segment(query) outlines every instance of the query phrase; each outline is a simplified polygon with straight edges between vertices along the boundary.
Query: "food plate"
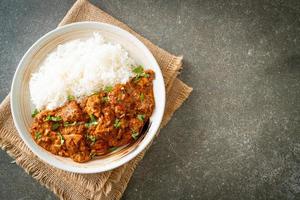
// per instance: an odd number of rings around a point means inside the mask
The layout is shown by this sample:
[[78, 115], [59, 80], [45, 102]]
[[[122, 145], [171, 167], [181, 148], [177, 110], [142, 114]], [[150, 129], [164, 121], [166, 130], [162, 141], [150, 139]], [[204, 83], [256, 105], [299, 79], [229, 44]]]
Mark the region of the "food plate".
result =
[[[11, 108], [14, 122], [19, 134], [25, 143], [35, 155], [45, 162], [53, 166], [63, 170], [78, 173], [96, 173], [111, 170], [124, 164], [134, 158], [146, 148], [150, 144], [157, 132], [160, 126], [164, 112], [165, 106], [165, 87], [163, 77], [160, 69], [154, 57], [144, 44], [134, 36], [128, 32], [115, 26], [103, 23], [93, 22], [79, 22], [58, 28], [48, 33], [35, 42], [29, 50], [24, 55], [19, 64], [14, 76], [11, 91]], [[34, 108], [31, 102], [29, 91], [29, 82], [32, 73], [37, 71], [40, 64], [50, 52], [54, 50], [58, 45], [76, 39], [83, 39], [89, 37], [95, 32], [99, 33], [107, 40], [121, 45], [129, 54], [133, 58], [137, 64], [141, 65], [146, 69], [152, 69], [155, 73], [155, 79], [153, 82], [153, 87], [155, 106], [152, 116], [150, 118], [150, 125], [146, 134], [134, 143], [134, 144], [86, 163], [77, 163], [68, 158], [57, 156], [45, 150], [35, 143], [29, 132], [32, 121], [31, 113]]]

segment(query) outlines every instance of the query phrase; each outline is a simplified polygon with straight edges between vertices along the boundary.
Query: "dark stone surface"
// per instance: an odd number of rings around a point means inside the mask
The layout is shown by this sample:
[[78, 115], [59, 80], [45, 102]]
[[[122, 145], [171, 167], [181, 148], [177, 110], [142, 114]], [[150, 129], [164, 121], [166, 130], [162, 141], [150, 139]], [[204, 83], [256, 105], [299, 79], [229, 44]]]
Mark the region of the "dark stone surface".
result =
[[[184, 55], [184, 69], [179, 77], [194, 88], [192, 95], [176, 113], [166, 128], [165, 127], [137, 169], [122, 199], [264, 199], [300, 199], [300, 38], [300, 1], [269, 0], [238, 1], [125, 1], [92, 1], [98, 6], [126, 23], [158, 45], [177, 55]], [[9, 93], [12, 77], [18, 62], [27, 49], [41, 36], [55, 27], [74, 1], [46, 0], [42, 1], [36, 0], [20, 1], [2, 0], [0, 6], [0, 51], [0, 101]], [[0, 199], [55, 199], [54, 195], [39, 184], [14, 164], [4, 151], [0, 151]]]

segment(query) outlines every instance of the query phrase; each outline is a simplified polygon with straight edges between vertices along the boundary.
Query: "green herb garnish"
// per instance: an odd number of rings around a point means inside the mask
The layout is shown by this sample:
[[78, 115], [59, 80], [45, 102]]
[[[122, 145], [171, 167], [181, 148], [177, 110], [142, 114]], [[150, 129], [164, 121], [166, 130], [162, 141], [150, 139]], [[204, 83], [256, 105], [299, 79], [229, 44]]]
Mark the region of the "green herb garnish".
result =
[[34, 109], [34, 110], [31, 115], [33, 118], [39, 113], [39, 110], [38, 109]]
[[90, 155], [89, 155], [91, 158], [92, 160], [96, 155], [96, 153], [94, 152], [90, 152]]
[[144, 93], [141, 93], [140, 96], [141, 101], [144, 101], [144, 97], [145, 99]]
[[91, 122], [85, 123], [85, 127], [89, 128], [89, 127], [97, 125], [98, 123], [96, 120], [95, 122]]
[[71, 101], [75, 99], [76, 98], [72, 95], [68, 95], [67, 98], [68, 101]]
[[57, 133], [60, 138], [60, 142], [62, 146], [63, 145], [65, 141], [65, 140], [62, 134], [58, 132]]
[[68, 122], [64, 122], [64, 127], [73, 126], [74, 126], [78, 123], [75, 121], [72, 123]]
[[91, 123], [92, 122], [98, 121], [96, 119], [96, 118], [92, 113], [91, 115], [89, 115]]
[[93, 92], [91, 95], [91, 96], [96, 95], [100, 94], [98, 93], [100, 92]]
[[110, 152], [114, 151], [118, 149], [118, 147], [112, 147], [107, 150]]
[[46, 121], [50, 121], [51, 120], [51, 116], [49, 115], [43, 120]]
[[42, 135], [41, 134], [40, 132], [36, 132], [35, 134], [35, 138], [36, 140], [40, 139]]
[[88, 135], [86, 136], [90, 141], [95, 142], [96, 141], [96, 137], [93, 135]]
[[136, 82], [140, 80], [141, 76], [142, 77], [148, 78], [150, 75], [144, 72], [144, 70], [142, 66], [138, 66], [136, 67], [132, 70], [134, 74], [135, 73], [136, 75], [135, 80]]
[[55, 117], [57, 116], [52, 116], [48, 115], [45, 119], [45, 121], [52, 121], [57, 122], [62, 120], [63, 119], [59, 116]]
[[96, 117], [92, 114], [90, 116], [90, 122], [86, 123], [85, 124], [85, 125], [88, 129], [90, 127], [98, 124]]
[[136, 74], [139, 75], [137, 74], [141, 74], [145, 71], [144, 70], [142, 66], [139, 66], [135, 67], [132, 71]]
[[51, 121], [58, 122], [56, 121], [61, 121], [63, 119], [59, 116], [55, 117], [57, 116], [52, 116], [51, 119]]
[[132, 130], [132, 134], [131, 135], [134, 140], [137, 140], [138, 138], [139, 132], [138, 132], [134, 130]]
[[140, 121], [144, 121], [145, 117], [146, 116], [142, 114], [138, 114], [137, 117]]
[[102, 102], [108, 103], [109, 101], [109, 97], [107, 95], [106, 97], [102, 97]]
[[91, 145], [95, 144], [96, 140], [96, 137], [93, 135], [86, 135], [86, 138], [92, 142]]
[[51, 129], [54, 131], [58, 129], [60, 125], [59, 123], [54, 123], [53, 125], [52, 123]]
[[116, 128], [120, 128], [121, 124], [121, 121], [118, 119], [116, 119], [114, 123], [114, 127]]
[[117, 103], [121, 103], [122, 101], [122, 99], [118, 98], [117, 99]]
[[107, 94], [108, 93], [112, 91], [113, 89], [113, 87], [111, 86], [106, 86], [104, 90]]

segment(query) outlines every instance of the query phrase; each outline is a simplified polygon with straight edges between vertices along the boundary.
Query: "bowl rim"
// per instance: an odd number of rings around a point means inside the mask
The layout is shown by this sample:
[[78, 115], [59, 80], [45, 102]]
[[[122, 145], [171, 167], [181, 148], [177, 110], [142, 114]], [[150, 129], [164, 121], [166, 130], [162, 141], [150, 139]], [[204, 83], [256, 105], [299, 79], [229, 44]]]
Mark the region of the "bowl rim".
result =
[[[53, 166], [59, 169], [71, 172], [87, 174], [94, 173], [98, 173], [108, 171], [116, 168], [128, 162], [134, 158], [138, 155], [152, 142], [158, 131], [160, 127], [163, 117], [165, 109], [166, 99], [165, 85], [161, 70], [156, 60], [153, 55], [147, 47], [136, 37], [127, 31], [123, 29], [113, 25], [105, 23], [97, 22], [86, 21], [82, 22], [77, 22], [62, 26], [52, 30], [45, 34], [36, 41], [25, 53], [20, 61], [14, 74], [12, 83], [11, 88], [10, 103], [14, 124], [20, 136], [28, 148], [44, 162]], [[160, 97], [159, 101], [162, 101], [162, 109], [157, 111], [159, 112], [155, 119], [156, 123], [152, 123], [151, 127], [152, 131], [146, 134], [151, 134], [148, 138], [144, 138], [141, 142], [137, 147], [130, 151], [120, 158], [105, 165], [98, 168], [94, 168], [73, 166], [63, 163], [63, 161], [57, 162], [51, 162], [41, 155], [39, 151], [31, 145], [29, 141], [25, 138], [24, 134], [28, 134], [30, 132], [27, 130], [22, 130], [17, 119], [17, 112], [19, 112], [17, 104], [17, 100], [15, 96], [17, 89], [17, 77], [20, 72], [21, 68], [25, 68], [28, 66], [25, 62], [30, 54], [34, 52], [38, 52], [40, 49], [39, 45], [44, 42], [55, 34], [65, 29], [76, 28], [80, 29], [81, 26], [95, 26], [95, 28], [107, 27], [115, 32], [119, 32], [123, 36], [132, 40], [134, 40], [137, 45], [146, 55], [157, 67], [159, 73], [155, 75], [157, 79], [158, 76], [162, 85]], [[35, 146], [39, 144], [34, 143]], [[52, 156], [57, 156], [53, 154]]]

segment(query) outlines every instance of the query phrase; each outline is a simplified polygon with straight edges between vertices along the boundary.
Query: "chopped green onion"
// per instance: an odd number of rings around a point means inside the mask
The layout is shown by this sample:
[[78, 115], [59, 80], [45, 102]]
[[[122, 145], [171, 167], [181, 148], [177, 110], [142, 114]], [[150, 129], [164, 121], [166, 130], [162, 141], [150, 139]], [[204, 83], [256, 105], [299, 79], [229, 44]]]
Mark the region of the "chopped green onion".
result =
[[138, 114], [137, 117], [140, 121], [144, 121], [145, 117], [146, 116], [142, 114]]
[[71, 101], [75, 99], [76, 98], [72, 95], [68, 95], [67, 98], [68, 101]]
[[140, 96], [141, 101], [144, 101], [144, 97], [145, 99], [144, 93], [141, 93]]
[[57, 132], [58, 136], [60, 137], [60, 141], [61, 145], [63, 145], [65, 141], [65, 140], [61, 133]]
[[35, 134], [35, 138], [36, 140], [40, 139], [42, 135], [41, 134], [40, 132], [36, 132]]
[[104, 90], [107, 94], [108, 93], [112, 91], [113, 89], [113, 87], [111, 86], [106, 86]]
[[59, 123], [55, 123], [51, 125], [53, 126], [50, 128], [54, 131], [58, 129], [60, 125]]
[[33, 111], [31, 116], [34, 118], [39, 112], [39, 110], [38, 109], [34, 109], [34, 111]]
[[118, 119], [116, 119], [114, 123], [114, 127], [116, 128], [120, 128], [121, 124], [120, 120]]
[[134, 140], [137, 140], [138, 138], [139, 132], [138, 132], [134, 130], [132, 130], [132, 134], [131, 135]]

